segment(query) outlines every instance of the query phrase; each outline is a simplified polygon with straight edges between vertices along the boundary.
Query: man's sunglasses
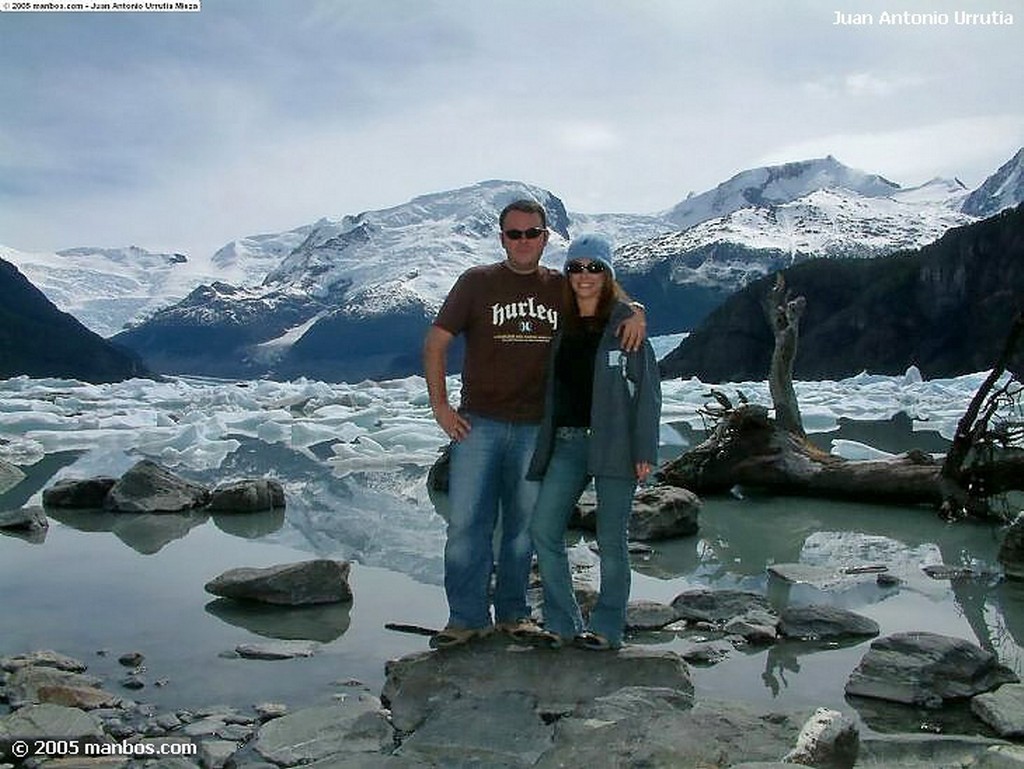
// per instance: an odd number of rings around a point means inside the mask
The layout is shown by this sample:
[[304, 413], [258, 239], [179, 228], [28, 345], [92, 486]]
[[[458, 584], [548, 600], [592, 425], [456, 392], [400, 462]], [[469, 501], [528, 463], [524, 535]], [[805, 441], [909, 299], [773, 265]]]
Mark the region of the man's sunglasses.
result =
[[606, 268], [602, 262], [594, 261], [586, 264], [576, 261], [566, 264], [566, 272], [576, 274], [585, 272], [593, 274], [599, 274], [604, 272]]
[[514, 229], [504, 230], [504, 236], [511, 240], [518, 240], [525, 237], [526, 239], [531, 240], [538, 238], [547, 231], [545, 228], [536, 227], [532, 227], [524, 230]]

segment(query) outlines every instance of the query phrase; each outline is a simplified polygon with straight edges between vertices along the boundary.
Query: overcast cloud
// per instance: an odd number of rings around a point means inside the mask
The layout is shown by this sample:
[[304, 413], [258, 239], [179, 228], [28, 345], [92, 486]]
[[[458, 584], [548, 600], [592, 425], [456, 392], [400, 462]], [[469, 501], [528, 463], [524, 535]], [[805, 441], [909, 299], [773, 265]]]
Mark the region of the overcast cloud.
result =
[[[201, 13], [0, 13], [0, 244], [26, 251], [129, 244], [206, 256], [231, 239], [402, 203], [414, 196], [497, 178], [526, 181], [553, 191], [575, 212], [658, 212], [749, 167], [833, 155], [844, 163], [912, 187], [936, 175], [957, 176], [973, 188], [1024, 145], [1024, 0], [779, 0], [558, 0], [204, 0]], [[950, 23], [903, 26], [833, 24], [837, 13], [948, 12]], [[955, 25], [955, 11], [1011, 13], [1012, 25]]]

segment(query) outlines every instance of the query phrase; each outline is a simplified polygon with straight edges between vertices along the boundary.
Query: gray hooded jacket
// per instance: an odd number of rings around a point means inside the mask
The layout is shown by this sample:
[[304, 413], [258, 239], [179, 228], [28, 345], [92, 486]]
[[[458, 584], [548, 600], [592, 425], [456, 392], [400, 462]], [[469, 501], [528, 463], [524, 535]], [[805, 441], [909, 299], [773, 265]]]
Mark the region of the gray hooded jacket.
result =
[[[632, 313], [631, 307], [620, 302], [613, 309], [597, 349], [594, 373], [588, 464], [588, 472], [593, 475], [635, 478], [635, 464], [641, 462], [657, 465], [661, 395], [659, 370], [653, 348], [646, 340], [638, 351], [627, 353], [622, 350], [615, 332], [620, 323]], [[561, 330], [555, 334], [551, 347], [546, 387], [544, 416], [539, 429], [536, 446], [527, 475], [529, 480], [539, 480], [543, 477], [552, 453], [555, 439], [554, 410], [554, 364], [563, 334]]]

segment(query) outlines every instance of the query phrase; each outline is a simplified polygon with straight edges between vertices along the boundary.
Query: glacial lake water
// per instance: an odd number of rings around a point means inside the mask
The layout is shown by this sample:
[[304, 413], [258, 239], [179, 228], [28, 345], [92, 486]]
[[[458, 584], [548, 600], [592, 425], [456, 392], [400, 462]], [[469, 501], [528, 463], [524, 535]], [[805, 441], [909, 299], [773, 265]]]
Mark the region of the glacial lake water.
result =
[[[425, 489], [425, 473], [437, 442], [420, 382], [357, 385], [339, 394], [308, 383], [293, 391], [256, 384], [231, 388], [180, 384], [93, 391], [63, 383], [0, 382], [0, 441], [9, 456], [22, 457], [26, 478], [0, 495], [0, 511], [40, 504], [41, 491], [63, 476], [118, 475], [144, 455], [169, 461], [182, 476], [212, 485], [223, 479], [274, 475], [286, 486], [287, 510], [255, 515], [140, 515], [51, 511], [47, 536], [37, 541], [0, 535], [0, 580], [3, 615], [0, 656], [49, 648], [80, 659], [115, 692], [162, 709], [281, 702], [293, 707], [321, 704], [355, 690], [380, 693], [386, 660], [428, 649], [426, 637], [385, 630], [387, 621], [440, 627], [448, 616], [442, 586], [444, 525]], [[766, 496], [741, 490], [734, 496], [704, 499], [698, 535], [654, 544], [649, 554], [635, 555], [632, 598], [666, 602], [694, 587], [739, 588], [766, 594], [774, 605], [825, 602], [851, 609], [878, 621], [883, 635], [916, 629], [960, 636], [995, 652], [1004, 664], [1024, 676], [1024, 587], [1002, 580], [996, 556], [1003, 531], [997, 525], [943, 522], [929, 509]], [[795, 642], [735, 650], [719, 665], [691, 667], [697, 697], [743, 701], [774, 709], [834, 706], [877, 730], [935, 728], [985, 731], [964, 713], [938, 714], [844, 698], [844, 683], [870, 645], [866, 641], [837, 647]], [[352, 605], [284, 611], [240, 606], [205, 593], [204, 584], [229, 568], [297, 562], [317, 556], [351, 560]], [[895, 452], [914, 447], [941, 452], [946, 440], [918, 416], [855, 420], [845, 417], [814, 439]], [[846, 567], [883, 566], [900, 581], [896, 587], [879, 587], [874, 573], [856, 575], [824, 588], [785, 584], [767, 574], [768, 565], [784, 563]], [[309, 639], [321, 644], [312, 657], [275, 661], [243, 659], [230, 654], [237, 646], [274, 639]], [[928, 397], [882, 383], [900, 407], [960, 409], [942, 384], [931, 384]], [[699, 431], [675, 419], [687, 397], [680, 392], [666, 399], [668, 417], [678, 435], [665, 446], [666, 458], [699, 438]], [[129, 692], [118, 684], [128, 671], [116, 659], [135, 650], [145, 655], [144, 689]], [[659, 632], [634, 635], [629, 643], [681, 651], [694, 640], [685, 634]], [[867, 385], [846, 383], [847, 407], [871, 416]], [[939, 564], [971, 572], [954, 580], [931, 578], [922, 567]], [[808, 421], [824, 421], [821, 404]], [[312, 405], [310, 391], [328, 405]], [[377, 389], [392, 389], [378, 403]]]

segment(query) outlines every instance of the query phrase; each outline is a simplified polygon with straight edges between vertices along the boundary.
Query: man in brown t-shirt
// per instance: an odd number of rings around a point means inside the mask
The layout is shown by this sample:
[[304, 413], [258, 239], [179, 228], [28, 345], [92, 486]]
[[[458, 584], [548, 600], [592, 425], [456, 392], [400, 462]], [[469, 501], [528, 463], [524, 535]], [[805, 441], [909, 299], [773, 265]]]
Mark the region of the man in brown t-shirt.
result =
[[[445, 587], [450, 613], [446, 628], [431, 641], [437, 647], [456, 645], [492, 631], [489, 588], [492, 569], [497, 572], [492, 605], [498, 629], [521, 636], [540, 632], [531, 619], [526, 593], [532, 557], [529, 523], [540, 483], [525, 478], [543, 411], [545, 378], [550, 342], [558, 326], [563, 297], [563, 274], [538, 265], [548, 238], [545, 209], [533, 200], [518, 200], [505, 207], [499, 218], [505, 261], [466, 270], [455, 283], [425, 339], [423, 354], [425, 375], [434, 419], [453, 441], [449, 474], [449, 517], [445, 559]], [[448, 401], [445, 359], [451, 340], [461, 333], [466, 339], [460, 407], [456, 411]], [[637, 346], [644, 338], [645, 319], [639, 314], [623, 328], [624, 346]], [[499, 552], [495, 563], [492, 542], [500, 511], [502, 528]]]

